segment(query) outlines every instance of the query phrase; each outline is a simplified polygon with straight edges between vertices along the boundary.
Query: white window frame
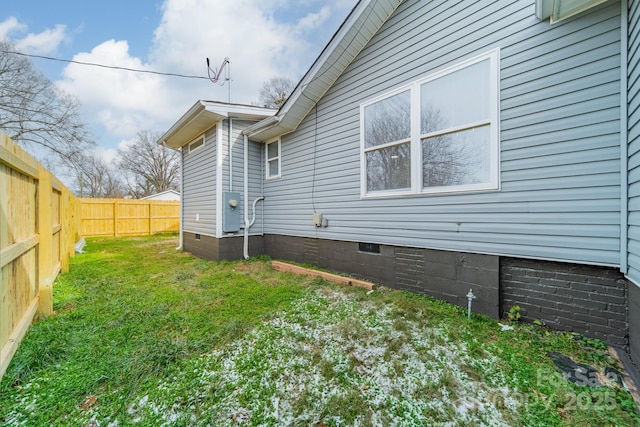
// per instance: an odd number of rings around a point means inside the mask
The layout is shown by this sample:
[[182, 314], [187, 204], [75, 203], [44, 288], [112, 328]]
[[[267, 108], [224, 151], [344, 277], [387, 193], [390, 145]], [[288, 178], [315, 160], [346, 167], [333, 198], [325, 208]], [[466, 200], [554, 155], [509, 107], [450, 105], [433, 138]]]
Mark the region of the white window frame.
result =
[[[205, 137], [205, 135], [202, 135], [194, 140], [188, 144], [188, 152], [190, 153], [198, 150], [204, 147], [206, 142]], [[193, 146], [199, 143], [200, 142], [202, 143], [198, 145], [194, 148]]]
[[[279, 178], [281, 177], [282, 164], [281, 145], [281, 141], [280, 137], [265, 143], [265, 179], [269, 180]], [[269, 155], [269, 146], [272, 144], [277, 144], [277, 156], [270, 158]], [[277, 174], [271, 175], [270, 172], [270, 163], [277, 160], [278, 169]]]
[[[361, 198], [395, 197], [410, 195], [426, 195], [473, 192], [478, 191], [500, 191], [499, 120], [499, 49], [494, 49], [441, 70], [364, 102], [360, 106]], [[426, 136], [450, 133], [472, 128], [476, 125], [490, 125], [489, 158], [489, 180], [484, 183], [423, 188], [422, 140], [426, 135], [421, 135], [420, 123], [421, 95], [421, 86], [425, 83], [452, 73], [485, 60], [489, 60], [489, 86], [490, 106], [489, 119], [480, 123], [470, 123], [455, 129], [440, 130]], [[384, 148], [385, 144], [374, 147], [365, 147], [365, 108], [369, 106], [407, 90], [411, 92], [411, 119], [411, 158], [410, 163], [411, 173], [411, 188], [402, 189], [371, 191], [367, 191], [367, 172], [366, 153], [377, 149]]]

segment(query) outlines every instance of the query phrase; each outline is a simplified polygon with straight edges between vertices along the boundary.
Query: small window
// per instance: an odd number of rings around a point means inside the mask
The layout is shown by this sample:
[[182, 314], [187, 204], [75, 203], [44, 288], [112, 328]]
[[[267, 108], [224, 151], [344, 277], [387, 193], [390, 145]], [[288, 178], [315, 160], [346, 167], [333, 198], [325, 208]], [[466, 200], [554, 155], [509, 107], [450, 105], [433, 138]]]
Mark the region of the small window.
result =
[[199, 148], [204, 146], [205, 142], [204, 134], [203, 136], [190, 143], [189, 142], [188, 149], [189, 153], [190, 153]]
[[268, 179], [280, 177], [281, 173], [281, 142], [279, 138], [266, 144], [266, 178]]

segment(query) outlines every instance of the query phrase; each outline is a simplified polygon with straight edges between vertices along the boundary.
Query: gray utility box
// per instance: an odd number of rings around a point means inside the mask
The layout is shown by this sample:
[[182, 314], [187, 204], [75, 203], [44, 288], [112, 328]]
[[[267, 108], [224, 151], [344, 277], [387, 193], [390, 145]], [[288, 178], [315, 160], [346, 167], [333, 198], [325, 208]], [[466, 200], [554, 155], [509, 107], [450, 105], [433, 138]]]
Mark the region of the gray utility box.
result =
[[240, 193], [236, 192], [223, 192], [223, 223], [222, 227], [224, 233], [232, 233], [240, 231]]

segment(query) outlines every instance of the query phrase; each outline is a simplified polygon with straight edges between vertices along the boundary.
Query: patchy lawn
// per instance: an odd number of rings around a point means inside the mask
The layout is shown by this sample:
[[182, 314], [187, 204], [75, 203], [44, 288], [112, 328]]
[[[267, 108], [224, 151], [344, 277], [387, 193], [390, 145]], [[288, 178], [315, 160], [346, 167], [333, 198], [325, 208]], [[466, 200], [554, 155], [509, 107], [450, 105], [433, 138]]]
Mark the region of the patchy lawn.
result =
[[551, 333], [541, 326], [514, 324], [515, 330], [503, 331], [499, 323], [478, 314], [467, 320], [465, 310], [418, 295], [383, 288], [373, 291], [331, 284], [322, 280], [273, 271], [267, 259], [213, 264], [176, 251], [176, 236], [146, 238], [89, 240], [85, 253], [73, 258], [71, 272], [60, 276], [54, 288], [54, 316], [35, 322], [0, 384], [0, 421], [3, 425], [138, 426], [272, 425], [361, 426], [465, 426], [611, 426], [638, 425], [640, 418], [631, 395], [613, 381], [601, 378], [602, 386], [592, 387], [571, 383], [557, 370], [547, 353], [554, 350], [600, 370], [617, 365], [600, 342], [567, 333]]

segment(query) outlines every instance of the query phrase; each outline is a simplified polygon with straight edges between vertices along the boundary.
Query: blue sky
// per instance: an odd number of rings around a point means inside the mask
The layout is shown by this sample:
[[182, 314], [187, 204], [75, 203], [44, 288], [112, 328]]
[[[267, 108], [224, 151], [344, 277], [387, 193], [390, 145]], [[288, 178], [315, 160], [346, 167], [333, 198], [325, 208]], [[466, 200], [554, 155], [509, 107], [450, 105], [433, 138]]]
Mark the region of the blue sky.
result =
[[[206, 76], [205, 58], [210, 57], [212, 68], [217, 68], [225, 56], [231, 59], [231, 101], [249, 104], [256, 101], [263, 82], [274, 76], [287, 76], [297, 81], [307, 70], [353, 7], [357, 0], [141, 0], [79, 1], [23, 0], [19, 2], [5, 2], [0, 13], [0, 38], [10, 39], [21, 52], [94, 63], [191, 75]], [[199, 99], [227, 100], [228, 87], [214, 85], [206, 80], [184, 79], [118, 71], [38, 59], [33, 59], [34, 65], [59, 87], [79, 99], [84, 120], [90, 127], [99, 145], [96, 152], [110, 160], [119, 146], [129, 143], [139, 130], [165, 131]]]

